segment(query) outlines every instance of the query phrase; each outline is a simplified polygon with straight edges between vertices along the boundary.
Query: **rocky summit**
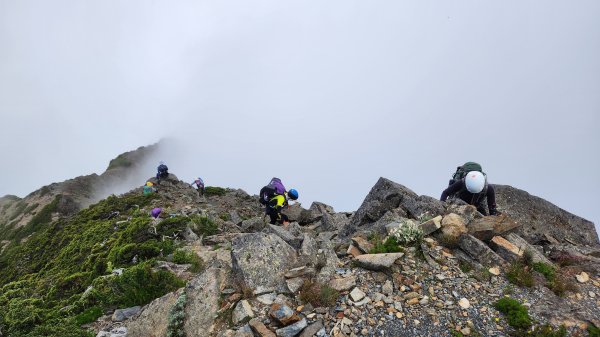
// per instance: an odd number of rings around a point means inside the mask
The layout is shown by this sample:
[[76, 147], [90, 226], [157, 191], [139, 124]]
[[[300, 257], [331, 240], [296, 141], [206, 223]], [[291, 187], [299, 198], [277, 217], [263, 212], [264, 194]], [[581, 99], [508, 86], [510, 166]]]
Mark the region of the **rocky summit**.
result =
[[[242, 190], [207, 186], [204, 196], [172, 174], [158, 184], [155, 193], [143, 195], [141, 186], [121, 195], [92, 201], [92, 193], [103, 181], [123, 179], [151, 149], [142, 148], [114, 159], [105, 175], [83, 177], [45, 187], [23, 199], [9, 196], [0, 199], [0, 307], [0, 336], [103, 336], [107, 337], [190, 336], [303, 336], [600, 336], [600, 245], [593, 224], [528, 193], [509, 186], [496, 186], [499, 216], [483, 216], [472, 206], [453, 200], [444, 203], [427, 196], [420, 196], [402, 185], [381, 177], [355, 212], [338, 212], [321, 201], [304, 208], [299, 202], [284, 210], [292, 222], [285, 226], [269, 225], [257, 197]], [[150, 215], [154, 208], [162, 208], [157, 219]]]

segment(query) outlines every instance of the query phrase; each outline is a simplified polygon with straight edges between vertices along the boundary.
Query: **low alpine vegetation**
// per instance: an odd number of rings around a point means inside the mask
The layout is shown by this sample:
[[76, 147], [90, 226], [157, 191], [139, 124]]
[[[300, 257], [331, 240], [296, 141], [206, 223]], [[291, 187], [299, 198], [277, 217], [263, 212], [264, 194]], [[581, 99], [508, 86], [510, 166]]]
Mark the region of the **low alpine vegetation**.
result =
[[310, 281], [306, 281], [303, 285], [300, 290], [300, 298], [304, 303], [309, 303], [315, 307], [330, 307], [335, 305], [337, 300], [339, 296], [339, 292], [328, 285], [317, 282]]
[[508, 297], [504, 297], [497, 301], [494, 305], [497, 310], [504, 314], [510, 326], [518, 330], [525, 330], [529, 328], [532, 324], [531, 319], [529, 316], [527, 307], [522, 305], [515, 299]]
[[402, 222], [400, 226], [393, 229], [389, 234], [396, 237], [398, 244], [406, 245], [413, 243], [420, 243], [423, 238], [423, 232], [419, 225], [412, 221], [407, 220]]

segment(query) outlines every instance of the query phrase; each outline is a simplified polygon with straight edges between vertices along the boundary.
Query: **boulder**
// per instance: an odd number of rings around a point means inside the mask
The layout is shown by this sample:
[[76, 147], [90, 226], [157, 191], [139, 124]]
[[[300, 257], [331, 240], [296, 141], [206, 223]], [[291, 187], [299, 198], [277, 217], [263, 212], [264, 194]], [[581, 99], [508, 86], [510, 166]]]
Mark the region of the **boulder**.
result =
[[522, 257], [524, 251], [507, 240], [500, 236], [495, 236], [490, 240], [490, 245], [496, 253], [506, 260], [510, 260], [513, 261], [518, 259]]
[[467, 224], [476, 219], [480, 219], [484, 216], [476, 210], [478, 209], [475, 206], [467, 204], [460, 199], [452, 199], [447, 202], [446, 207], [446, 214], [452, 213], [456, 214], [460, 216], [464, 219], [465, 223]]
[[324, 213], [321, 218], [321, 222], [320, 231], [333, 231], [338, 230], [342, 228], [348, 224], [350, 220], [348, 216], [344, 213], [338, 213], [332, 214]]
[[498, 210], [507, 215], [520, 225], [514, 232], [531, 244], [535, 244], [544, 239], [544, 234], [548, 234], [557, 239], [562, 243], [567, 243], [571, 241], [581, 245], [587, 245], [598, 248], [600, 244], [597, 232], [592, 222], [570, 213], [543, 199], [532, 195], [522, 190], [506, 185], [494, 185]]
[[265, 228], [267, 224], [265, 222], [262, 217], [256, 217], [246, 220], [242, 220], [241, 227], [244, 232], [258, 232]]
[[136, 315], [140, 312], [141, 308], [140, 306], [134, 306], [134, 307], [123, 309], [116, 309], [112, 316], [112, 321], [115, 322], [119, 322], [124, 321]]
[[231, 253], [232, 261], [233, 277], [240, 285], [253, 290], [255, 294], [258, 294], [275, 290], [282, 292], [287, 292], [287, 287], [284, 277], [285, 272], [297, 263], [296, 250], [275, 234], [258, 233], [239, 235], [233, 240]]
[[443, 217], [441, 224], [442, 228], [442, 234], [450, 238], [459, 238], [462, 234], [467, 233], [467, 228], [465, 224], [464, 219], [458, 215], [453, 213], [451, 213]]
[[314, 223], [320, 220], [324, 214], [334, 214], [334, 209], [330, 206], [323, 203], [317, 202], [313, 202], [310, 207], [309, 210], [305, 210], [301, 212], [300, 218], [298, 222], [303, 225]]
[[488, 241], [492, 239], [492, 237], [503, 234], [518, 227], [519, 225], [509, 217], [505, 215], [499, 216], [487, 216], [476, 219], [469, 222], [467, 227], [468, 233], [483, 241]]
[[405, 253], [385, 253], [383, 254], [367, 254], [361, 255], [355, 258], [356, 263], [361, 267], [370, 270], [384, 270], [391, 267], [397, 259], [401, 258]]
[[237, 303], [234, 309], [232, 315], [232, 320], [235, 325], [238, 325], [247, 321], [254, 317], [254, 313], [251, 306], [247, 300], [242, 300]]
[[269, 224], [267, 228], [268, 228], [269, 232], [274, 234], [281, 238], [287, 243], [296, 249], [300, 249], [302, 242], [303, 238], [296, 236], [290, 231], [285, 228], [286, 227], [275, 225]]
[[[213, 335], [215, 328], [215, 321], [220, 305], [221, 297], [220, 299], [221, 290], [231, 283], [231, 276], [229, 268], [217, 268], [211, 267], [188, 283], [185, 288], [187, 296], [185, 307], [186, 318], [184, 324], [184, 330], [187, 336], [196, 336], [207, 337]], [[159, 334], [155, 331], [150, 330], [145, 336], [160, 336], [165, 334]]]
[[420, 226], [423, 231], [423, 236], [427, 236], [440, 229], [441, 228], [442, 216], [437, 216], [433, 218], [420, 224]]
[[348, 277], [338, 278], [330, 280], [329, 285], [334, 289], [341, 292], [346, 291], [353, 289], [356, 285], [356, 277], [354, 276], [346, 276]]
[[486, 244], [469, 234], [464, 234], [460, 236], [458, 242], [460, 248], [465, 252], [473, 259], [478, 262], [487, 267], [503, 264], [504, 260], [490, 248]]
[[300, 221], [301, 217], [301, 214], [306, 211], [304, 208], [302, 208], [300, 203], [296, 203], [292, 205], [283, 209], [282, 213], [288, 216], [290, 222], [296, 222]]
[[285, 304], [274, 303], [271, 307], [269, 311], [269, 316], [276, 320], [280, 325], [286, 326], [296, 322], [300, 321], [301, 319], [297, 313]]
[[304, 236], [304, 240], [302, 240], [302, 246], [300, 246], [300, 250], [297, 252], [300, 254], [300, 258], [306, 263], [304, 264], [310, 264], [314, 266], [317, 262], [317, 253], [319, 249], [319, 246], [316, 240], [309, 234], [305, 233]]
[[265, 326], [260, 320], [256, 319], [251, 319], [253, 320], [250, 320], [249, 324], [252, 329], [258, 336], [263, 337], [275, 337], [276, 335]]
[[333, 243], [329, 240], [324, 240], [319, 243], [319, 249], [317, 253], [317, 262], [315, 267], [317, 268], [317, 273], [316, 278], [318, 282], [327, 283], [336, 272], [339, 264], [339, 259], [335, 252]]
[[364, 253], [369, 253], [374, 247], [374, 245], [370, 242], [364, 238], [359, 236], [356, 236], [352, 238], [353, 246], [357, 247], [358, 249]]
[[286, 279], [286, 283], [290, 293], [295, 294], [300, 290], [304, 283], [305, 279], [301, 277], [295, 277], [297, 278]]
[[[155, 335], [166, 336], [167, 332], [169, 314], [171, 309], [183, 291], [183, 289], [165, 295], [164, 296], [154, 300], [148, 305], [144, 306], [138, 317], [132, 320], [127, 322], [124, 326], [126, 329], [128, 337], [145, 337]], [[105, 336], [111, 336], [110, 334]]]
[[323, 321], [319, 320], [314, 323], [306, 327], [299, 336], [300, 337], [312, 337], [316, 335], [320, 330], [324, 328]]
[[542, 253], [518, 235], [514, 233], [509, 233], [511, 234], [506, 235], [506, 239], [511, 243], [517, 247], [522, 251], [529, 251], [532, 255], [532, 261], [535, 263], [540, 262], [552, 265], [554, 264]]
[[288, 326], [276, 330], [276, 336], [281, 337], [294, 337], [298, 335], [303, 329], [307, 327], [307, 322], [305, 318], [303, 318], [300, 321]]
[[419, 196], [411, 190], [406, 187], [384, 178], [380, 178], [371, 190], [359, 208], [351, 219], [348, 225], [344, 226], [340, 231], [340, 236], [346, 237], [357, 231], [377, 221], [388, 211], [399, 208], [411, 218], [416, 218], [427, 212], [431, 214], [442, 214], [444, 210], [443, 203], [436, 199], [426, 196]]

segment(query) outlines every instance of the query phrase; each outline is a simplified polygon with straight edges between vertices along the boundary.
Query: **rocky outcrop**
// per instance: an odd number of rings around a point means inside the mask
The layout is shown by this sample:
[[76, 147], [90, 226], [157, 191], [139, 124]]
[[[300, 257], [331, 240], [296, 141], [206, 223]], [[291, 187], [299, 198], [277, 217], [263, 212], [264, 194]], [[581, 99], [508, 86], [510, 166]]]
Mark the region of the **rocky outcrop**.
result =
[[593, 246], [600, 246], [598, 235], [592, 222], [570, 213], [543, 199], [516, 188], [504, 185], [494, 185], [498, 209], [509, 216], [521, 226], [514, 231], [520, 236], [531, 243], [536, 244], [544, 239], [544, 234], [548, 233], [562, 243], [583, 244]]
[[232, 243], [232, 249], [231, 253], [232, 259], [233, 276], [236, 282], [241, 286], [250, 289], [256, 294], [268, 292], [276, 290], [284, 293], [287, 289], [284, 277], [285, 272], [297, 263], [297, 254], [293, 247], [292, 247], [275, 234], [255, 233], [241, 235], [235, 238]]
[[385, 178], [380, 178], [371, 190], [357, 211], [356, 211], [349, 224], [343, 227], [340, 232], [341, 236], [346, 237], [360, 229], [379, 220], [387, 211], [398, 209], [401, 216], [412, 218], [416, 218], [426, 213], [435, 214], [443, 214], [444, 208], [442, 203], [438, 200], [428, 196], [419, 196], [411, 190], [406, 187]]
[[[216, 316], [219, 309], [221, 291], [231, 282], [230, 277], [230, 271], [222, 268], [210, 268], [187, 284], [185, 289], [187, 296], [187, 300], [185, 308], [186, 318], [184, 326], [184, 330], [188, 336], [209, 337], [214, 330], [214, 325]], [[154, 332], [153, 335], [159, 335]], [[149, 334], [144, 336], [151, 336]]]

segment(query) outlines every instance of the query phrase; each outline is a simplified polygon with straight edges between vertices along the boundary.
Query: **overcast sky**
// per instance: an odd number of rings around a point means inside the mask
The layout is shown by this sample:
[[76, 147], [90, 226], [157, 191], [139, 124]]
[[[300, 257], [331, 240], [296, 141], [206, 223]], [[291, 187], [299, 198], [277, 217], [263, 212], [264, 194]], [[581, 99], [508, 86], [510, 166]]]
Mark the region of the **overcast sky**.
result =
[[287, 188], [297, 187], [304, 207], [318, 199], [340, 210], [355, 211], [379, 176], [387, 177], [422, 194], [439, 197], [455, 167], [466, 161], [480, 161], [491, 182], [511, 185], [546, 199], [571, 212], [600, 224], [600, 132], [600, 2], [596, 0], [562, 1], [261, 1], [133, 1], [60, 1], [0, 0], [0, 147], [1, 159], [0, 194], [25, 195], [44, 185], [84, 174], [103, 172], [110, 160], [120, 153], [170, 137], [179, 140], [180, 150], [162, 154], [172, 172], [187, 181], [200, 174], [208, 185], [237, 187], [254, 194], [274, 175], [282, 178]]

